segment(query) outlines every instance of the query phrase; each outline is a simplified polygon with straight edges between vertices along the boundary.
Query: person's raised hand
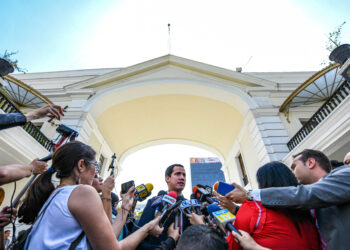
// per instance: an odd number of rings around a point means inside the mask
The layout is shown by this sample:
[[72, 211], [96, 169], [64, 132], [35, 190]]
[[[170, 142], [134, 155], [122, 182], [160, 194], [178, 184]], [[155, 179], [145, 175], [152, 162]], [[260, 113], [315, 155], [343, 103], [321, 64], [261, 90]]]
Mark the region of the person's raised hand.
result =
[[124, 194], [120, 194], [120, 195], [122, 199], [122, 207], [121, 205], [122, 210], [126, 210], [129, 213], [132, 208], [135, 198], [134, 192], [135, 188], [133, 185], [128, 191], [128, 192]]
[[205, 224], [204, 221], [204, 215], [198, 215], [195, 213], [189, 214], [185, 213], [185, 214], [189, 220], [192, 225]]
[[113, 188], [114, 190], [115, 185], [115, 181], [114, 176], [108, 176], [105, 180], [102, 185], [102, 193], [108, 192], [112, 192]]
[[47, 168], [48, 164], [45, 162], [41, 161], [40, 162], [38, 158], [34, 159], [29, 165], [32, 167], [33, 173], [34, 174], [41, 174], [47, 170]]
[[246, 195], [247, 191], [242, 187], [236, 183], [232, 183], [232, 185], [235, 187], [234, 190], [233, 190], [225, 195], [225, 197], [236, 203], [240, 203], [240, 204], [244, 202], [245, 199], [246, 201]]
[[180, 235], [180, 229], [179, 227], [175, 228], [174, 227], [174, 222], [173, 222], [168, 229], [168, 237], [170, 237], [174, 239], [175, 241], [175, 242], [179, 239]]
[[158, 216], [152, 220], [151, 221], [147, 223], [148, 229], [148, 233], [152, 235], [153, 236], [157, 237], [163, 232], [164, 228], [159, 226], [159, 223], [161, 219], [161, 216]]
[[61, 106], [52, 104], [49, 104], [45, 106], [34, 110], [30, 112], [25, 115], [28, 122], [33, 120], [38, 119], [45, 117], [55, 118], [59, 120], [61, 119], [61, 116], [64, 116], [63, 112], [65, 111]]
[[218, 204], [221, 209], [225, 209], [229, 210], [232, 214], [235, 214], [237, 206], [236, 204], [231, 201], [231, 200], [226, 197], [222, 196], [216, 196], [215, 198], [221, 202]]
[[237, 233], [233, 231], [232, 232], [233, 237], [235, 238], [235, 241], [239, 243], [241, 247], [245, 250], [268, 250], [270, 249], [261, 246], [257, 243], [255, 241], [251, 236], [250, 234], [242, 230], [239, 230], [242, 235], [240, 235]]
[[0, 228], [2, 228], [9, 224], [12, 216], [14, 219], [17, 213], [16, 207], [11, 209], [11, 208], [7, 206], [6, 206], [1, 210], [0, 215]]

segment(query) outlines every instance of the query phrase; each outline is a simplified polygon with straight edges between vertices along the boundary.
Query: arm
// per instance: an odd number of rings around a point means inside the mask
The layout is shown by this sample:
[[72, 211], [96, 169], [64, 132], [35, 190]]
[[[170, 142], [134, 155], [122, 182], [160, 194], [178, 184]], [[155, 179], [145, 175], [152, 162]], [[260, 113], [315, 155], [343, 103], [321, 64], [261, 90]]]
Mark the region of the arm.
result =
[[22, 179], [22, 178], [30, 176], [32, 173], [32, 169], [34, 174], [40, 174], [46, 171], [47, 165], [47, 163], [39, 161], [35, 159], [28, 165], [13, 164], [11, 165], [0, 166], [0, 185], [1, 185]]
[[52, 104], [50, 104], [45, 106], [34, 110], [26, 114], [26, 120], [29, 121], [46, 117], [55, 118], [59, 120], [60, 120], [61, 116], [64, 116], [63, 112], [65, 111], [61, 106]]
[[174, 225], [174, 223], [173, 223], [169, 226], [168, 231], [168, 237], [164, 242], [163, 240], [159, 246], [154, 249], [157, 250], [171, 250], [175, 249], [177, 240], [179, 239], [180, 235], [180, 229], [178, 226], [175, 230]]
[[109, 219], [111, 223], [113, 223], [112, 218], [112, 208], [111, 197], [111, 193], [115, 185], [115, 181], [113, 176], [108, 176], [102, 185], [102, 197], [101, 197], [104, 210], [105, 210], [106, 214]]
[[113, 230], [117, 238], [118, 238], [124, 226], [128, 216], [129, 210], [130, 210], [134, 200], [135, 199], [134, 194], [133, 192], [135, 188], [133, 187], [131, 187], [126, 194], [121, 194], [122, 200], [122, 205], [120, 210], [112, 226], [113, 228]]
[[91, 186], [87, 185], [80, 185], [73, 190], [68, 200], [68, 207], [70, 211], [80, 224], [88, 239], [92, 249], [121, 249], [120, 245], [117, 241], [110, 222], [107, 217], [102, 205], [100, 198], [97, 193], [95, 189]]
[[27, 121], [25, 116], [23, 114], [19, 113], [10, 113], [8, 114], [0, 114], [0, 130], [9, 128], [17, 126], [24, 125], [26, 122]]
[[300, 208], [304, 209], [319, 208], [340, 204], [346, 203], [350, 201], [350, 167], [343, 167], [331, 173], [314, 184], [306, 185], [301, 185], [297, 187], [271, 188], [261, 190], [261, 201], [264, 206]]
[[251, 238], [250, 234], [242, 230], [238, 230], [241, 232], [242, 236], [234, 232], [232, 232], [232, 234], [244, 250], [270, 250], [267, 248], [263, 247], [256, 243], [252, 237]]
[[149, 233], [153, 233], [152, 234], [157, 236], [158, 237], [162, 232], [164, 228], [160, 228], [159, 226], [159, 222], [161, 218], [159, 215], [158, 217], [149, 222], [142, 227], [138, 230], [127, 237], [120, 242], [122, 250], [126, 249], [129, 250], [135, 249], [140, 243], [143, 239], [147, 237]]

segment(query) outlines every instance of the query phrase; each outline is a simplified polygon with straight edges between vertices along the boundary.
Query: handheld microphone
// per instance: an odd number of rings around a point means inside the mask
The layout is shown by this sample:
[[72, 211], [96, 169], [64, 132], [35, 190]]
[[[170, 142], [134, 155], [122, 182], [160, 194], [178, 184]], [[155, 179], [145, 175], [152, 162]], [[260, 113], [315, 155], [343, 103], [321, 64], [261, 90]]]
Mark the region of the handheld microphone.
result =
[[202, 205], [198, 200], [194, 199], [192, 199], [191, 202], [191, 204], [195, 211], [197, 215], [202, 215], [201, 209]]
[[158, 212], [161, 211], [162, 215], [167, 209], [168, 208], [176, 203], [177, 195], [175, 192], [172, 191], [167, 194], [159, 197], [161, 198], [160, 202], [158, 197], [152, 204], [154, 206], [152, 207], [157, 206], [155, 212], [155, 216], [157, 216]]
[[212, 218], [214, 218], [216, 223], [220, 229], [221, 229], [224, 233], [226, 228], [228, 230], [231, 232], [233, 231], [239, 234], [239, 235], [243, 235], [232, 225], [232, 223], [235, 219], [235, 216], [226, 209], [222, 209], [222, 211], [219, 206], [215, 204], [212, 204], [208, 206], [207, 209]]
[[197, 186], [196, 186], [194, 187], [193, 188], [193, 194], [195, 195], [196, 199], [197, 199], [202, 202], [206, 201], [210, 204], [214, 203], [214, 199], [213, 201], [209, 196], [212, 194], [207, 190], [203, 188], [201, 188]]
[[190, 208], [192, 205], [191, 201], [185, 200], [181, 202], [180, 209], [186, 213], [188, 214], [192, 214], [192, 212]]
[[151, 195], [151, 191], [153, 190], [153, 185], [151, 183], [147, 183], [144, 185], [145, 184], [137, 185], [139, 186], [135, 187], [135, 191], [134, 191], [136, 198], [137, 201], [143, 201], [148, 197]]
[[214, 190], [218, 193], [224, 196], [228, 193], [232, 191], [233, 189], [234, 191], [234, 186], [230, 184], [223, 182], [216, 182], [213, 187]]
[[[167, 207], [161, 215], [161, 219], [159, 223], [160, 227], [162, 227], [172, 212], [174, 212], [180, 205], [182, 201], [180, 200], [176, 202], [174, 202], [176, 203], [172, 205], [168, 207]], [[178, 209], [177, 211], [179, 211]]]

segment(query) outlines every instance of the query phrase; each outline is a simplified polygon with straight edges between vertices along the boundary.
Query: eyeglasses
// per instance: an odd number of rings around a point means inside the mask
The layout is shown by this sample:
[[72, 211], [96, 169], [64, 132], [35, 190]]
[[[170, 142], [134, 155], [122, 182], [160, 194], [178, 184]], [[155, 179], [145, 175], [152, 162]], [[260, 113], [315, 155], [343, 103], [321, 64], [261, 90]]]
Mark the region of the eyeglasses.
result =
[[100, 164], [98, 162], [94, 162], [85, 160], [85, 162], [91, 164], [95, 166], [95, 172], [98, 172], [100, 169]]
[[345, 161], [344, 162], [345, 165], [350, 165], [350, 160], [347, 160]]

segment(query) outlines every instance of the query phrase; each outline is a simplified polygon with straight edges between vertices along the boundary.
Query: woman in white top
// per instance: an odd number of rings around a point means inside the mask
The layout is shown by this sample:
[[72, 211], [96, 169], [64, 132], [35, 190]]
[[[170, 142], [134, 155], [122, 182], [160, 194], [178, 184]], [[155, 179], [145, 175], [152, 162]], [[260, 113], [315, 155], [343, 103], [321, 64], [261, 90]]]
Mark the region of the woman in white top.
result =
[[[158, 225], [159, 218], [150, 222], [120, 242], [116, 238], [120, 232], [120, 228], [123, 226], [129, 210], [134, 200], [133, 189], [129, 190], [128, 195], [124, 197], [121, 211], [118, 215], [120, 218], [111, 224], [103, 208], [101, 200], [95, 189], [90, 185], [77, 185], [77, 183], [92, 183], [95, 172], [95, 151], [89, 146], [81, 142], [75, 141], [61, 146], [54, 154], [52, 161], [52, 168], [42, 174], [34, 183], [28, 191], [25, 199], [19, 210], [18, 214], [20, 221], [29, 224], [35, 222], [32, 230], [30, 234], [27, 238], [25, 249], [68, 249], [83, 231], [85, 235], [79, 243], [76, 249], [116, 249], [133, 249], [150, 233], [158, 235], [163, 231]], [[57, 178], [60, 178], [60, 185], [55, 189], [51, 181], [52, 174], [56, 171]], [[36, 222], [35, 219], [47, 204], [47, 208]]]

